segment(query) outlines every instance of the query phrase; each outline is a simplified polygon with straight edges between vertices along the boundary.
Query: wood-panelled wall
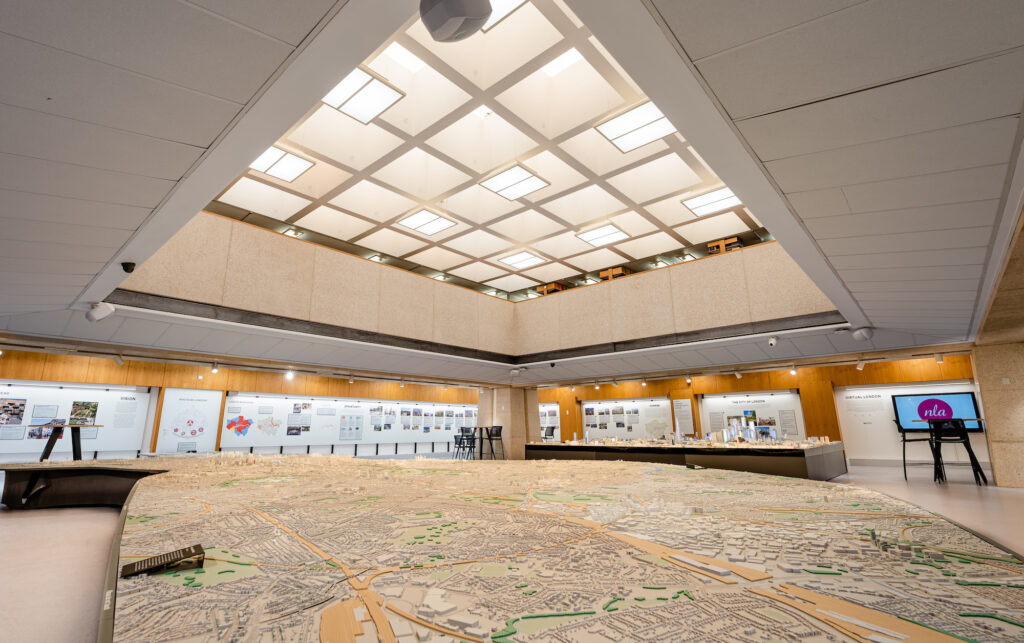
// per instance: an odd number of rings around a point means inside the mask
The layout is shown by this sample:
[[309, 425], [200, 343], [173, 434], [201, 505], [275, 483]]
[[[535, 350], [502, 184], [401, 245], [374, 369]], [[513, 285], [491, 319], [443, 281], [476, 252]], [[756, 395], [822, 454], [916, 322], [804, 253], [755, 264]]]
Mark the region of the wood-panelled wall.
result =
[[570, 439], [573, 432], [582, 433], [580, 402], [599, 399], [621, 399], [668, 396], [674, 399], [691, 398], [695, 426], [701, 432], [695, 396], [703, 394], [750, 392], [798, 388], [808, 436], [826, 436], [833, 440], [842, 440], [834, 394], [835, 386], [872, 385], [974, 379], [970, 355], [946, 356], [943, 364], [938, 364], [931, 358], [866, 363], [860, 372], [852, 365], [817, 367], [801, 367], [795, 376], [786, 369], [744, 374], [740, 380], [733, 375], [694, 376], [690, 385], [684, 378], [652, 381], [645, 387], [638, 381], [620, 382], [618, 386], [603, 383], [598, 390], [592, 385], [579, 385], [573, 392], [567, 387], [539, 390], [538, 397], [540, 403], [559, 403], [562, 440]]
[[351, 385], [348, 379], [298, 374], [290, 382], [280, 373], [254, 371], [221, 367], [216, 375], [203, 366], [126, 360], [121, 366], [106, 358], [14, 351], [4, 351], [0, 359], [0, 379], [35, 380], [80, 383], [200, 389], [280, 394], [471, 404], [477, 404], [478, 389], [434, 386], [408, 383], [402, 388], [398, 383], [355, 380]]

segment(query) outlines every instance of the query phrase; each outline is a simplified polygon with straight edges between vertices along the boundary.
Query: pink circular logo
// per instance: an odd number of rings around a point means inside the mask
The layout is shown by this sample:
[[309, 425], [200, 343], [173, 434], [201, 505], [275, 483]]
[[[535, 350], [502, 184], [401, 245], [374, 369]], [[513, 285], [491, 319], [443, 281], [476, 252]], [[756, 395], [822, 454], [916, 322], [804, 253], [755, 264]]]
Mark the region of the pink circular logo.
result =
[[920, 403], [917, 410], [919, 417], [924, 420], [933, 419], [948, 419], [953, 418], [953, 411], [949, 404], [942, 400], [934, 398], [929, 398]]

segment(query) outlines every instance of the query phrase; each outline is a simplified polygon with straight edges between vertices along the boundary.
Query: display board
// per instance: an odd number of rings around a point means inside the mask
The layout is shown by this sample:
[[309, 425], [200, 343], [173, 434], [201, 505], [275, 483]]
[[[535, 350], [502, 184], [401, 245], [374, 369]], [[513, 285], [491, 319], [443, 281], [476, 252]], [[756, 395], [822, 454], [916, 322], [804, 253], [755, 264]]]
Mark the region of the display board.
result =
[[541, 436], [543, 436], [545, 428], [554, 427], [553, 439], [556, 443], [561, 441], [560, 426], [560, 405], [557, 403], [543, 403], [539, 405], [539, 424], [541, 428]]
[[257, 394], [229, 394], [226, 399], [221, 438], [221, 448], [296, 446], [349, 444], [380, 444], [450, 442], [460, 427], [477, 425], [477, 407], [472, 405], [338, 398], [281, 396]]
[[[151, 395], [147, 387], [110, 387], [55, 383], [2, 382], [0, 386], [0, 455], [20, 454], [17, 460], [25, 460], [26, 454], [38, 457], [53, 430], [45, 426], [31, 426], [76, 423], [101, 425], [103, 428], [81, 428], [80, 432], [83, 452], [137, 451], [141, 449]], [[71, 429], [65, 429], [63, 436], [55, 445], [54, 454], [71, 453]]]
[[758, 427], [766, 427], [770, 430], [774, 429], [777, 438], [783, 440], [793, 440], [804, 439], [806, 435], [800, 397], [795, 391], [777, 391], [755, 392], [744, 393], [704, 395], [701, 401], [701, 417], [705, 435], [724, 430], [748, 426], [751, 421]]
[[[905, 431], [931, 431], [927, 419], [960, 419], [979, 418], [980, 414], [975, 396], [972, 391], [961, 391], [949, 393], [901, 394], [891, 396], [899, 429]], [[982, 431], [981, 422], [968, 420], [964, 424], [967, 431]]]
[[[969, 381], [935, 384], [919, 384], [849, 387], [838, 387], [835, 394], [837, 411], [847, 457], [853, 464], [899, 464], [902, 460], [902, 445], [892, 398], [899, 395], [911, 395], [934, 396], [975, 390], [975, 385]], [[932, 458], [927, 442], [906, 444], [908, 461], [931, 462]], [[988, 463], [989, 457], [985, 436], [981, 433], [970, 433], [970, 442], [979, 460]], [[961, 447], [953, 445], [945, 447], [943, 458], [948, 462], [968, 462], [966, 451]]]
[[595, 439], [612, 437], [623, 440], [650, 439], [667, 439], [673, 432], [670, 400], [666, 397], [660, 398], [618, 399], [608, 400], [591, 400], [582, 403], [584, 437]]
[[202, 452], [213, 452], [216, 448], [216, 439], [223, 395], [222, 391], [168, 388], [164, 390], [156, 449], [156, 453]]
[[685, 398], [677, 398], [672, 401], [673, 414], [675, 423], [674, 430], [678, 442], [684, 436], [694, 436], [695, 430], [693, 420], [691, 399]]

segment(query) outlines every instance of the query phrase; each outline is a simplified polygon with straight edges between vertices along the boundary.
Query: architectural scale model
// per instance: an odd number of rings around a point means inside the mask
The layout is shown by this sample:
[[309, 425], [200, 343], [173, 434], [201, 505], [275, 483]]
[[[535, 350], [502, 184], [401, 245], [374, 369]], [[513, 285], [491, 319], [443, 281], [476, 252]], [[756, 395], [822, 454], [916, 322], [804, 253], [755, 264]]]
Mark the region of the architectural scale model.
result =
[[115, 632], [116, 641], [278, 641], [291, 643], [357, 641], [866, 641], [883, 642], [1020, 640], [1024, 635], [1024, 562], [935, 515], [893, 498], [852, 486], [742, 473], [623, 462], [479, 462], [359, 460], [340, 456], [221, 456], [148, 459], [141, 464], [169, 471], [141, 480], [128, 506], [120, 553], [121, 564], [200, 542], [206, 550], [205, 566], [117, 580]]

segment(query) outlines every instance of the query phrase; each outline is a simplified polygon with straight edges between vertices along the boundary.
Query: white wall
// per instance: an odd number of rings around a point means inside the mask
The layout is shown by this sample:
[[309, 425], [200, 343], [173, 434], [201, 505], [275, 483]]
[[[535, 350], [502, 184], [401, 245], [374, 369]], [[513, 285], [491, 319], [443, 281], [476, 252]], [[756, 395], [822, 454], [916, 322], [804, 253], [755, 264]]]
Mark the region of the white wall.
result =
[[[742, 415], [744, 411], [754, 411], [758, 418], [774, 418], [777, 435], [782, 438], [786, 429], [785, 437], [789, 439], [802, 439], [806, 437], [806, 433], [799, 394], [788, 390], [725, 394], [704, 394], [700, 400], [701, 425], [705, 436], [728, 426], [728, 417]], [[792, 427], [795, 422], [795, 433]]]
[[[895, 413], [891, 398], [895, 394], [922, 394], [973, 391], [977, 394], [975, 385], [971, 380], [952, 383], [841, 387], [836, 388], [836, 405], [847, 458], [854, 464], [889, 464], [902, 465], [902, 449], [900, 436], [895, 423]], [[932, 457], [926, 442], [907, 444], [907, 462], [932, 462]], [[985, 435], [981, 433], [971, 433], [969, 438], [975, 454], [982, 463], [989, 463], [989, 456]], [[943, 446], [943, 457], [946, 462], [969, 462], [965, 449], [958, 445]], [[926, 437], [928, 433], [919, 433], [907, 437]]]

